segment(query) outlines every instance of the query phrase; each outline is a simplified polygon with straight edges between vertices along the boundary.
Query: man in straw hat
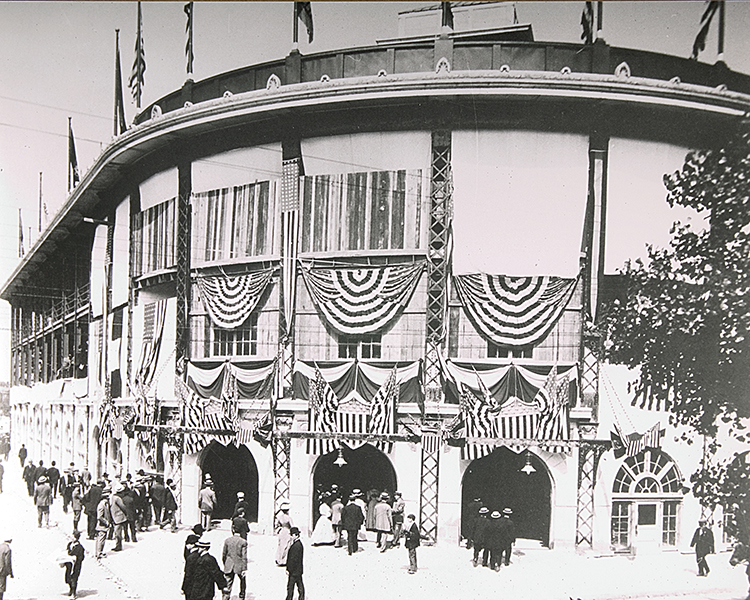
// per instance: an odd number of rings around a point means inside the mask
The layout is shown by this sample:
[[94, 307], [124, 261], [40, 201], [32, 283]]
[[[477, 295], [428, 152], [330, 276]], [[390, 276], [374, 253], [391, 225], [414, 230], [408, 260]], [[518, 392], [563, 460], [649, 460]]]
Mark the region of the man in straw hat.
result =
[[109, 499], [110, 495], [110, 488], [105, 486], [102, 490], [100, 500], [97, 507], [96, 535], [95, 557], [99, 559], [104, 557], [104, 549], [106, 538], [112, 522], [111, 516]]
[[516, 539], [515, 525], [511, 518], [512, 514], [512, 510], [508, 507], [503, 509], [503, 517], [500, 522], [501, 532], [501, 545], [498, 566], [498, 568], [502, 562], [505, 566], [509, 566], [512, 550], [512, 546]]
[[194, 569], [192, 573], [191, 597], [186, 595], [186, 600], [213, 600], [215, 593], [215, 586], [223, 590], [226, 588], [226, 580], [222, 571], [219, 566], [215, 557], [209, 554], [210, 542], [204, 540], [200, 540], [194, 545], [198, 549], [199, 555], [194, 564]]
[[209, 531], [211, 528], [211, 524], [212, 514], [216, 504], [217, 499], [213, 487], [213, 483], [209, 475], [205, 479], [203, 486], [199, 493], [198, 506], [201, 513], [201, 523], [205, 531]]
[[388, 535], [393, 531], [392, 510], [388, 503], [389, 497], [387, 493], [383, 491], [374, 507], [374, 528], [377, 533], [377, 547], [380, 548], [381, 552], [385, 552], [388, 546]]
[[34, 502], [37, 508], [38, 514], [38, 527], [41, 528], [43, 519], [44, 519], [46, 528], [49, 528], [49, 514], [50, 506], [52, 503], [52, 489], [46, 476], [41, 476], [34, 491]]

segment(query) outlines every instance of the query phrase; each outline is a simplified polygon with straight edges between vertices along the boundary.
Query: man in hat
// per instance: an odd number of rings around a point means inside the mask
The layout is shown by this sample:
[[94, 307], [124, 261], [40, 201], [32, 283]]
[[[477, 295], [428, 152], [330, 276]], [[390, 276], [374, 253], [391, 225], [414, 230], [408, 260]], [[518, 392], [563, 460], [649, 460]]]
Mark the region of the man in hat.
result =
[[466, 539], [466, 548], [471, 549], [474, 544], [474, 530], [479, 516], [478, 512], [482, 506], [482, 502], [480, 498], [476, 497], [468, 504], [466, 512], [466, 517], [464, 520], [464, 526], [463, 535]]
[[73, 530], [76, 531], [79, 527], [79, 523], [83, 506], [83, 500], [82, 502], [83, 495], [81, 491], [81, 484], [77, 482], [72, 486], [71, 497], [71, 506], [73, 514]]
[[34, 474], [36, 470], [36, 466], [34, 465], [33, 460], [30, 459], [28, 464], [24, 468], [22, 475], [23, 480], [26, 482], [27, 490], [29, 496], [33, 497], [35, 483]]
[[204, 540], [200, 540], [194, 545], [198, 549], [199, 555], [194, 564], [192, 575], [191, 596], [186, 596], [186, 600], [213, 600], [215, 593], [215, 588], [217, 587], [223, 590], [226, 588], [226, 581], [216, 559], [209, 553], [210, 543]]
[[374, 507], [374, 529], [377, 533], [377, 547], [380, 548], [381, 552], [385, 552], [388, 546], [388, 537], [391, 533], [393, 529], [392, 510], [388, 503], [389, 495], [384, 491], [379, 497], [378, 501]]
[[235, 531], [232, 536], [225, 539], [222, 554], [222, 560], [224, 567], [224, 574], [227, 584], [223, 591], [223, 600], [229, 600], [235, 575], [238, 575], [240, 585], [239, 596], [240, 600], [244, 600], [246, 591], [247, 551], [247, 541], [243, 538], [239, 532]]
[[499, 570], [501, 549], [504, 543], [503, 532], [503, 527], [501, 523], [502, 515], [499, 511], [493, 511], [490, 515], [490, 520], [487, 533], [487, 538], [485, 543], [489, 550], [490, 564], [490, 568], [494, 570]]
[[110, 510], [111, 520], [114, 525], [114, 530], [115, 546], [112, 551], [120, 551], [123, 549], [122, 545], [123, 541], [124, 531], [127, 521], [127, 510], [123, 498], [125, 490], [123, 486], [119, 485], [110, 496]]
[[209, 531], [211, 528], [211, 520], [213, 511], [216, 504], [216, 495], [213, 489], [213, 484], [210, 477], [206, 477], [203, 487], [199, 493], [198, 506], [201, 513], [201, 523], [205, 531]]
[[72, 557], [71, 561], [65, 563], [65, 581], [69, 587], [68, 595], [76, 599], [78, 581], [80, 574], [85, 553], [84, 549], [79, 540], [80, 534], [79, 530], [74, 530], [70, 541], [67, 546], [67, 554]]
[[154, 522], [156, 525], [160, 525], [162, 521], [162, 513], [165, 497], [165, 488], [162, 482], [161, 476], [157, 476], [153, 478], [150, 488], [149, 494], [153, 508], [154, 518]]
[[39, 460], [39, 465], [35, 468], [34, 473], [33, 481], [38, 482], [41, 476], [45, 476], [46, 478], [47, 473], [47, 469], [44, 465], [44, 460]]
[[400, 547], [400, 542], [401, 532], [403, 527], [405, 506], [405, 501], [403, 500], [401, 492], [397, 491], [394, 494], [394, 500], [392, 508], [393, 534], [393, 539], [392, 546]]
[[12, 567], [12, 554], [10, 546], [12, 539], [9, 535], [4, 540], [0, 545], [0, 600], [2, 600], [6, 589], [6, 580], [8, 576], [14, 578]]
[[354, 493], [350, 496], [348, 504], [342, 509], [341, 528], [347, 532], [347, 539], [348, 555], [358, 552], [358, 532], [364, 521], [364, 514], [359, 504], [356, 502], [357, 498]]
[[488, 535], [490, 528], [490, 523], [489, 518], [490, 512], [487, 507], [482, 506], [478, 511], [478, 516], [474, 526], [473, 539], [473, 563], [474, 567], [478, 566], [480, 557], [482, 554], [482, 566], [487, 567], [489, 563], [489, 554]]
[[18, 455], [20, 463], [20, 465], [23, 469], [28, 452], [24, 444], [22, 444], [20, 449], [19, 450]]
[[247, 540], [247, 536], [249, 532], [249, 524], [246, 518], [246, 513], [244, 508], [241, 505], [236, 511], [232, 521], [231, 529], [232, 533], [237, 533], [245, 540]]
[[[196, 562], [201, 554], [200, 549], [197, 544], [202, 542], [198, 535], [192, 544], [188, 544], [186, 539], [184, 558], [185, 556], [184, 576], [181, 588], [186, 600], [193, 600], [192, 589]], [[195, 525], [200, 528], [201, 534], [203, 531], [202, 526]], [[189, 540], [192, 536], [192, 533], [188, 538]], [[195, 527], [192, 529], [195, 531]]]
[[404, 528], [405, 542], [405, 546], [408, 551], [409, 561], [410, 563], [408, 573], [413, 575], [417, 570], [417, 553], [416, 549], [421, 545], [419, 528], [415, 521], [415, 517], [412, 513], [407, 516], [406, 527]]
[[698, 576], [700, 577], [709, 575], [710, 569], [706, 560], [706, 555], [715, 553], [714, 540], [714, 536], [705, 519], [699, 520], [699, 526], [695, 532], [691, 542], [691, 547], [695, 547], [696, 558], [698, 567]]
[[87, 517], [87, 536], [89, 540], [95, 539], [97, 532], [97, 509], [101, 498], [104, 485], [103, 480], [98, 480], [96, 483], [92, 484], [83, 496], [83, 510]]
[[239, 509], [243, 508], [245, 512], [245, 515], [249, 514], [249, 503], [246, 501], [244, 492], [240, 491], [237, 494], [237, 501], [234, 508], [233, 514], [237, 514]]
[[50, 467], [47, 471], [46, 475], [50, 484], [53, 496], [53, 499], [57, 497], [58, 490], [58, 486], [60, 479], [60, 474], [59, 470], [56, 466], [56, 461], [52, 461]]
[[176, 513], [178, 506], [174, 495], [175, 485], [172, 479], [167, 479], [165, 491], [165, 496], [163, 508], [164, 510], [163, 519], [160, 528], [163, 528], [169, 524], [172, 534], [177, 531], [177, 526]]
[[67, 514], [68, 507], [71, 502], [72, 493], [74, 485], [78, 482], [76, 477], [74, 463], [71, 462], [69, 468], [65, 470], [64, 474], [60, 481], [59, 488], [60, 486], [60, 493], [63, 499], [63, 511]]
[[296, 527], [292, 527], [290, 531], [291, 539], [291, 544], [288, 551], [286, 567], [288, 573], [287, 592], [286, 600], [292, 600], [295, 586], [297, 587], [299, 600], [304, 600], [305, 595], [305, 591], [302, 577], [303, 573], [303, 553], [304, 549], [300, 539], [300, 530]]
[[342, 529], [341, 524], [341, 519], [344, 505], [337, 493], [337, 495], [333, 499], [331, 505], [331, 522], [335, 535], [335, 539], [334, 546], [338, 548], [342, 547], [342, 538], [341, 533]]
[[43, 519], [44, 519], [46, 528], [49, 528], [49, 508], [52, 503], [52, 490], [50, 485], [46, 476], [41, 476], [34, 491], [34, 502], [37, 508], [38, 514], [38, 527], [41, 528]]
[[500, 522], [501, 532], [501, 543], [500, 554], [498, 562], [498, 568], [502, 562], [505, 566], [509, 566], [512, 550], [512, 546], [516, 540], [515, 525], [511, 518], [512, 514], [512, 510], [508, 507], [503, 509], [503, 517]]
[[195, 549], [195, 545], [200, 539], [204, 531], [201, 524], [197, 524], [193, 526], [190, 534], [186, 538], [185, 542], [183, 556], [186, 561], [191, 552]]
[[104, 548], [106, 539], [112, 520], [111, 518], [109, 496], [110, 498], [110, 488], [104, 487], [101, 492], [100, 500], [97, 506], [96, 515], [96, 534], [95, 557], [98, 559], [105, 557]]

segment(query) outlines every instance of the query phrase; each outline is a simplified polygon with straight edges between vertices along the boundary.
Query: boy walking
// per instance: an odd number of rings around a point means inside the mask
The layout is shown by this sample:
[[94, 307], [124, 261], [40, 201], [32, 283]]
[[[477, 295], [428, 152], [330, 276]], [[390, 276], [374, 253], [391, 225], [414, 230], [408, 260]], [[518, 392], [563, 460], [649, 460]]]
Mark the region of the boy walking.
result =
[[415, 522], [415, 517], [412, 513], [407, 516], [406, 526], [404, 530], [405, 540], [405, 546], [408, 551], [410, 565], [408, 573], [413, 575], [417, 570], [417, 553], [416, 549], [420, 546], [420, 534], [419, 529]]
[[303, 546], [300, 540], [300, 530], [296, 527], [292, 527], [290, 531], [291, 539], [291, 545], [289, 548], [287, 556], [286, 567], [288, 574], [287, 593], [286, 600], [292, 600], [295, 586], [297, 587], [299, 600], [304, 600], [305, 592], [302, 576], [303, 572]]

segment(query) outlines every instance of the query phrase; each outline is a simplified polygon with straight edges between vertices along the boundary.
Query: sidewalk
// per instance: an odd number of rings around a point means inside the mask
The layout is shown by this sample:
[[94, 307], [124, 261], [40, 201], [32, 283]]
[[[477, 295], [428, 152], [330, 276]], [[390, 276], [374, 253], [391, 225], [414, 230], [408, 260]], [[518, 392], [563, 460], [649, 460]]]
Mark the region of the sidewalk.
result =
[[[414, 575], [407, 574], [408, 558], [404, 547], [381, 554], [370, 541], [360, 545], [365, 549], [351, 558], [343, 548], [311, 547], [305, 537], [304, 581], [309, 600], [482, 599], [501, 595], [512, 600], [592, 600], [680, 598], [686, 600], [744, 600], [748, 591], [744, 568], [731, 568], [726, 553], [708, 557], [712, 571], [708, 578], [697, 578], [694, 556], [674, 552], [633, 558], [620, 556], [599, 558], [576, 555], [573, 551], [517, 548], [510, 567], [503, 567], [499, 573], [471, 565], [469, 550], [446, 544], [418, 549], [419, 571]], [[114, 542], [108, 541], [105, 549], [107, 556], [98, 563], [93, 559], [94, 541], [82, 540], [87, 553], [80, 585], [81, 597], [181, 600], [183, 565], [182, 550], [191, 522], [175, 534], [155, 528], [140, 534], [138, 543], [125, 543], [123, 552], [110, 552]], [[65, 537], [72, 528], [72, 514], [63, 514], [59, 500], [53, 507], [51, 520], [59, 523], [56, 529], [36, 529], [36, 512], [21, 483], [18, 460], [6, 466], [5, 493], [0, 496], [0, 534], [12, 528], [15, 580], [10, 580], [5, 600], [61, 598], [65, 589], [60, 571], [48, 559], [49, 553], [65, 546]], [[286, 571], [274, 565], [276, 542], [275, 537], [249, 534], [248, 600], [279, 600], [286, 591]], [[222, 541], [229, 535], [227, 520], [203, 537], [212, 543], [210, 552], [221, 562]], [[41, 560], [47, 572], [37, 577], [40, 570], [33, 560]], [[37, 556], [32, 560], [23, 555], [36, 548]], [[234, 584], [232, 599], [238, 598], [238, 581]]]

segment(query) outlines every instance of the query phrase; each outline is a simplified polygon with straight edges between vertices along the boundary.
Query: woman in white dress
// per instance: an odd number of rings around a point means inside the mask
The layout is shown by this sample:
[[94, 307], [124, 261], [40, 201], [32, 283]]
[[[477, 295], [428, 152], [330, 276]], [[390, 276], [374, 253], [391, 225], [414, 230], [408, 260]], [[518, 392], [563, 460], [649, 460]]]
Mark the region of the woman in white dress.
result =
[[316, 546], [333, 544], [336, 538], [331, 519], [332, 510], [324, 501], [319, 505], [319, 517], [314, 528], [311, 540], [311, 545]]
[[276, 530], [278, 539], [278, 543], [276, 557], [276, 564], [279, 566], [286, 566], [287, 554], [292, 541], [290, 532], [293, 525], [289, 512], [289, 504], [285, 502], [280, 505], [280, 509], [276, 516]]

